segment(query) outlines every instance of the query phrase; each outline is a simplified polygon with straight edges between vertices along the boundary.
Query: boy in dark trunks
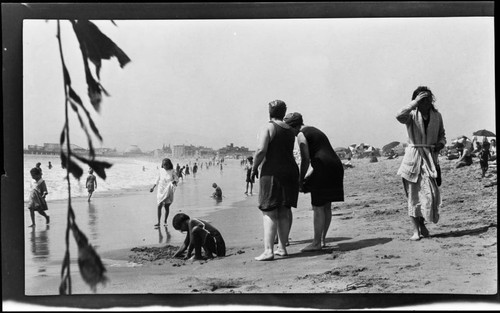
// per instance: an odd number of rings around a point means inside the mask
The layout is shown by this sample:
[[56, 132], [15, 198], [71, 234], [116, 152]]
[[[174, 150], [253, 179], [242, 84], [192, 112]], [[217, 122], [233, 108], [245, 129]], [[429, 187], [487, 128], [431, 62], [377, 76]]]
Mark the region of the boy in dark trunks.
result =
[[[196, 218], [191, 218], [187, 215], [183, 213], [178, 213], [173, 217], [172, 224], [175, 229], [182, 232], [187, 232], [186, 237], [182, 245], [174, 255], [174, 257], [181, 257], [187, 249], [187, 253], [184, 259], [197, 260], [203, 260], [206, 259], [202, 256], [201, 249], [204, 249], [206, 258], [213, 258], [213, 253], [217, 256], [225, 256], [226, 252], [225, 243], [221, 234], [216, 228], [207, 222]], [[193, 257], [192, 255], [193, 249], [195, 253]]]

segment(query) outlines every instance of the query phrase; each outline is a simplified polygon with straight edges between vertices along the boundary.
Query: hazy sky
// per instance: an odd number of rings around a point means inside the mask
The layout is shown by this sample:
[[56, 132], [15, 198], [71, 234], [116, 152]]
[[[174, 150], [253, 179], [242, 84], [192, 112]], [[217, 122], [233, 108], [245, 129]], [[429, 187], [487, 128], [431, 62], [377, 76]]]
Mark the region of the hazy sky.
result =
[[[121, 149], [137, 144], [143, 151], [158, 148], [165, 144], [187, 144], [202, 145], [218, 149], [230, 143], [256, 149], [258, 131], [268, 120], [268, 102], [277, 99], [285, 100], [289, 112], [297, 111], [303, 114], [305, 124], [318, 127], [328, 135], [334, 148], [358, 142], [380, 147], [394, 140], [407, 141], [406, 128], [395, 120], [395, 113], [410, 102], [413, 90], [420, 85], [427, 85], [436, 96], [436, 107], [442, 113], [448, 142], [460, 135], [470, 136], [476, 130], [485, 128], [495, 132], [494, 17], [444, 18], [367, 18], [220, 20], [116, 20], [117, 27], [109, 21], [92, 21], [133, 60], [122, 69], [115, 58], [102, 62], [101, 83], [112, 97], [104, 97], [100, 114], [93, 114], [104, 140], [99, 146]], [[56, 20], [24, 20], [24, 145], [58, 141], [64, 122], [64, 99], [61, 64], [56, 37]], [[75, 35], [68, 21], [62, 20], [61, 24], [64, 56], [76, 91], [90, 107], [87, 96], [81, 55]], [[76, 119], [71, 118], [71, 142], [86, 148], [87, 143]]]

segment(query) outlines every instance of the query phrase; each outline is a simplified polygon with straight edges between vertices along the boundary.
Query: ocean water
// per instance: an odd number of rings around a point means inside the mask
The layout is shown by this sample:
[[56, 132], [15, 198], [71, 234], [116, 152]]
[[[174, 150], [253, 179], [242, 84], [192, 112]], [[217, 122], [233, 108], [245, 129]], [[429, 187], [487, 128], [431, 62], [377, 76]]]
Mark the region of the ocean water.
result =
[[[171, 222], [174, 215], [180, 211], [194, 217], [205, 217], [212, 212], [236, 208], [237, 203], [245, 199], [246, 173], [239, 160], [226, 159], [222, 171], [216, 166], [200, 168], [195, 178], [192, 173], [179, 183], [170, 210], [167, 227], [154, 228], [157, 220], [156, 189], [152, 194], [149, 190], [156, 180], [161, 160], [121, 158], [110, 158], [105, 160], [114, 164], [107, 172], [108, 178], [104, 181], [98, 177], [98, 186], [90, 203], [87, 199], [87, 192], [84, 185], [86, 175], [79, 181], [71, 177], [72, 206], [75, 213], [77, 225], [85, 234], [98, 253], [120, 249], [128, 249], [139, 246], [171, 245], [180, 246], [186, 235], [172, 228]], [[49, 210], [47, 212], [51, 218], [50, 224], [46, 225], [43, 217], [36, 214], [36, 228], [28, 228], [31, 222], [29, 211], [25, 208], [24, 220], [25, 226], [25, 283], [27, 295], [37, 295], [31, 290], [37, 290], [37, 276], [59, 276], [65, 249], [65, 234], [67, 214], [67, 183], [65, 179], [65, 171], [61, 168], [58, 156], [36, 155], [25, 155], [24, 161], [25, 173], [25, 200], [28, 199], [31, 178], [29, 171], [38, 162], [42, 163], [43, 177], [46, 181], [49, 194], [47, 197]], [[81, 281], [76, 259], [77, 255], [76, 245], [71, 235], [70, 246], [71, 270], [73, 279], [81, 284], [85, 294], [89, 290]], [[211, 185], [215, 182], [222, 187], [224, 198], [220, 203], [209, 196], [215, 191]], [[107, 268], [117, 266], [121, 267], [136, 266], [125, 261], [118, 263], [114, 260], [102, 259]], [[47, 286], [46, 294], [58, 294], [58, 286]], [[193, 164], [194, 160], [172, 160], [174, 164]], [[255, 208], [257, 211], [257, 196], [258, 186], [254, 185]], [[47, 165], [50, 160], [54, 168], [49, 170]], [[218, 221], [211, 221], [216, 227]]]
[[[112, 167], [106, 170], [106, 181], [96, 175], [98, 182], [98, 187], [97, 191], [118, 191], [130, 188], [135, 188], [139, 186], [152, 185], [157, 177], [158, 169], [161, 165], [161, 159], [146, 158], [138, 159], [123, 157], [103, 158], [98, 156], [97, 160], [112, 163]], [[46, 201], [68, 199], [68, 184], [66, 178], [66, 170], [61, 167], [61, 161], [59, 155], [30, 155], [24, 154], [24, 197], [25, 203], [29, 198], [30, 186], [33, 181], [29, 171], [40, 161], [45, 182], [49, 193], [46, 198]], [[85, 182], [88, 175], [88, 167], [85, 167], [83, 176], [78, 181], [70, 174], [71, 188], [71, 194], [72, 198], [83, 197], [87, 197], [87, 191], [85, 187]], [[187, 164], [192, 160], [183, 160], [179, 161]], [[50, 161], [53, 167], [49, 170], [48, 163]]]

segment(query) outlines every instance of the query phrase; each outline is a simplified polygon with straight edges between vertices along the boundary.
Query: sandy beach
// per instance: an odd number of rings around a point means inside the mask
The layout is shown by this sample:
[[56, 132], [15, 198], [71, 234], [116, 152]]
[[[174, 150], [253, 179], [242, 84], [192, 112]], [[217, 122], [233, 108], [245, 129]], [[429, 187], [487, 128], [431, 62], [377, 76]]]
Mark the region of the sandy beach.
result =
[[[306, 253], [299, 251], [312, 241], [312, 213], [309, 195], [300, 194], [298, 208], [292, 210], [294, 215], [288, 257], [276, 257], [274, 261], [258, 262], [253, 259], [262, 252], [262, 216], [257, 207], [257, 195], [246, 197], [204, 215], [203, 211], [192, 209], [189, 214], [211, 221], [221, 232], [227, 244], [227, 257], [203, 261], [186, 261], [171, 257], [173, 252], [181, 243], [184, 236], [170, 226], [168, 242], [160, 240], [167, 234], [160, 231], [158, 243], [114, 248], [103, 243], [98, 249], [107, 270], [108, 283], [97, 287], [97, 295], [142, 295], [155, 294], [180, 295], [166, 303], [193, 304], [181, 300], [188, 295], [225, 294], [225, 298], [203, 298], [199, 301], [227, 301], [234, 304], [254, 303], [255, 299], [234, 297], [238, 295], [263, 295], [288, 294], [315, 295], [310, 302], [297, 302], [293, 296], [279, 304], [294, 307], [383, 307], [388, 304], [375, 300], [372, 295], [398, 296], [401, 301], [414, 302], [445, 299], [450, 297], [485, 296], [484, 300], [489, 300], [497, 294], [498, 281], [497, 236], [497, 185], [488, 186], [497, 179], [496, 169], [481, 179], [479, 164], [475, 163], [469, 167], [454, 169], [454, 161], [441, 159], [443, 178], [442, 191], [443, 203], [438, 224], [428, 224], [431, 236], [416, 242], [410, 241], [411, 229], [406, 210], [406, 201], [400, 178], [396, 175], [401, 159], [388, 160], [381, 156], [378, 163], [369, 163], [369, 159], [353, 159], [354, 168], [345, 170], [344, 186], [346, 202], [333, 204], [332, 223], [327, 238], [327, 246], [323, 251]], [[26, 277], [26, 293], [33, 295], [56, 295], [60, 276], [47, 274]], [[93, 198], [94, 205], [101, 207], [111, 203], [125, 210], [144, 201], [144, 193], [138, 192], [123, 196]], [[73, 294], [88, 295], [93, 293], [84, 283], [73, 264]], [[161, 299], [145, 297], [147, 303], [164, 303]], [[269, 305], [281, 300], [264, 298], [262, 304]], [[348, 298], [352, 294], [364, 295], [363, 300]], [[56, 210], [65, 203], [51, 205], [51, 210]], [[174, 208], [169, 219], [178, 211], [183, 208]], [[121, 229], [133, 228], [133, 225], [121, 225]], [[57, 267], [59, 262], [53, 261], [53, 266]], [[334, 296], [325, 300], [324, 295]], [[119, 247], [119, 235], [116, 240]]]

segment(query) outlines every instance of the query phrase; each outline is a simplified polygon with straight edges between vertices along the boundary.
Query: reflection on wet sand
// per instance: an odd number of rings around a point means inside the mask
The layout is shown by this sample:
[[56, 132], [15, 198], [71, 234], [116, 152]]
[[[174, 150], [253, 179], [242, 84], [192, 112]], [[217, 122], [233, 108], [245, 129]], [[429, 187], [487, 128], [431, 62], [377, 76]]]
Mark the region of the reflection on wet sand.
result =
[[[171, 235], [169, 231], [167, 226], [165, 224], [164, 228], [165, 228], [166, 239], [165, 243], [169, 243], [171, 238]], [[162, 230], [161, 232], [161, 227], [158, 227], [159, 237], [159, 242], [160, 244], [163, 243], [164, 236], [163, 235]]]
[[31, 247], [31, 252], [33, 256], [33, 260], [35, 264], [38, 268], [36, 269], [38, 273], [46, 272], [46, 265], [50, 255], [48, 235], [48, 230], [51, 228], [48, 224], [44, 230], [36, 230], [36, 228], [32, 228], [31, 233], [30, 239]]
[[89, 202], [88, 205], [88, 221], [90, 236], [91, 240], [94, 241], [98, 239], [97, 222], [98, 216], [97, 218], [96, 208], [94, 204]]
[[35, 259], [46, 261], [50, 253], [49, 248], [49, 241], [47, 232], [51, 228], [48, 224], [44, 230], [36, 230], [36, 228], [32, 228], [30, 241], [31, 245], [31, 251]]

